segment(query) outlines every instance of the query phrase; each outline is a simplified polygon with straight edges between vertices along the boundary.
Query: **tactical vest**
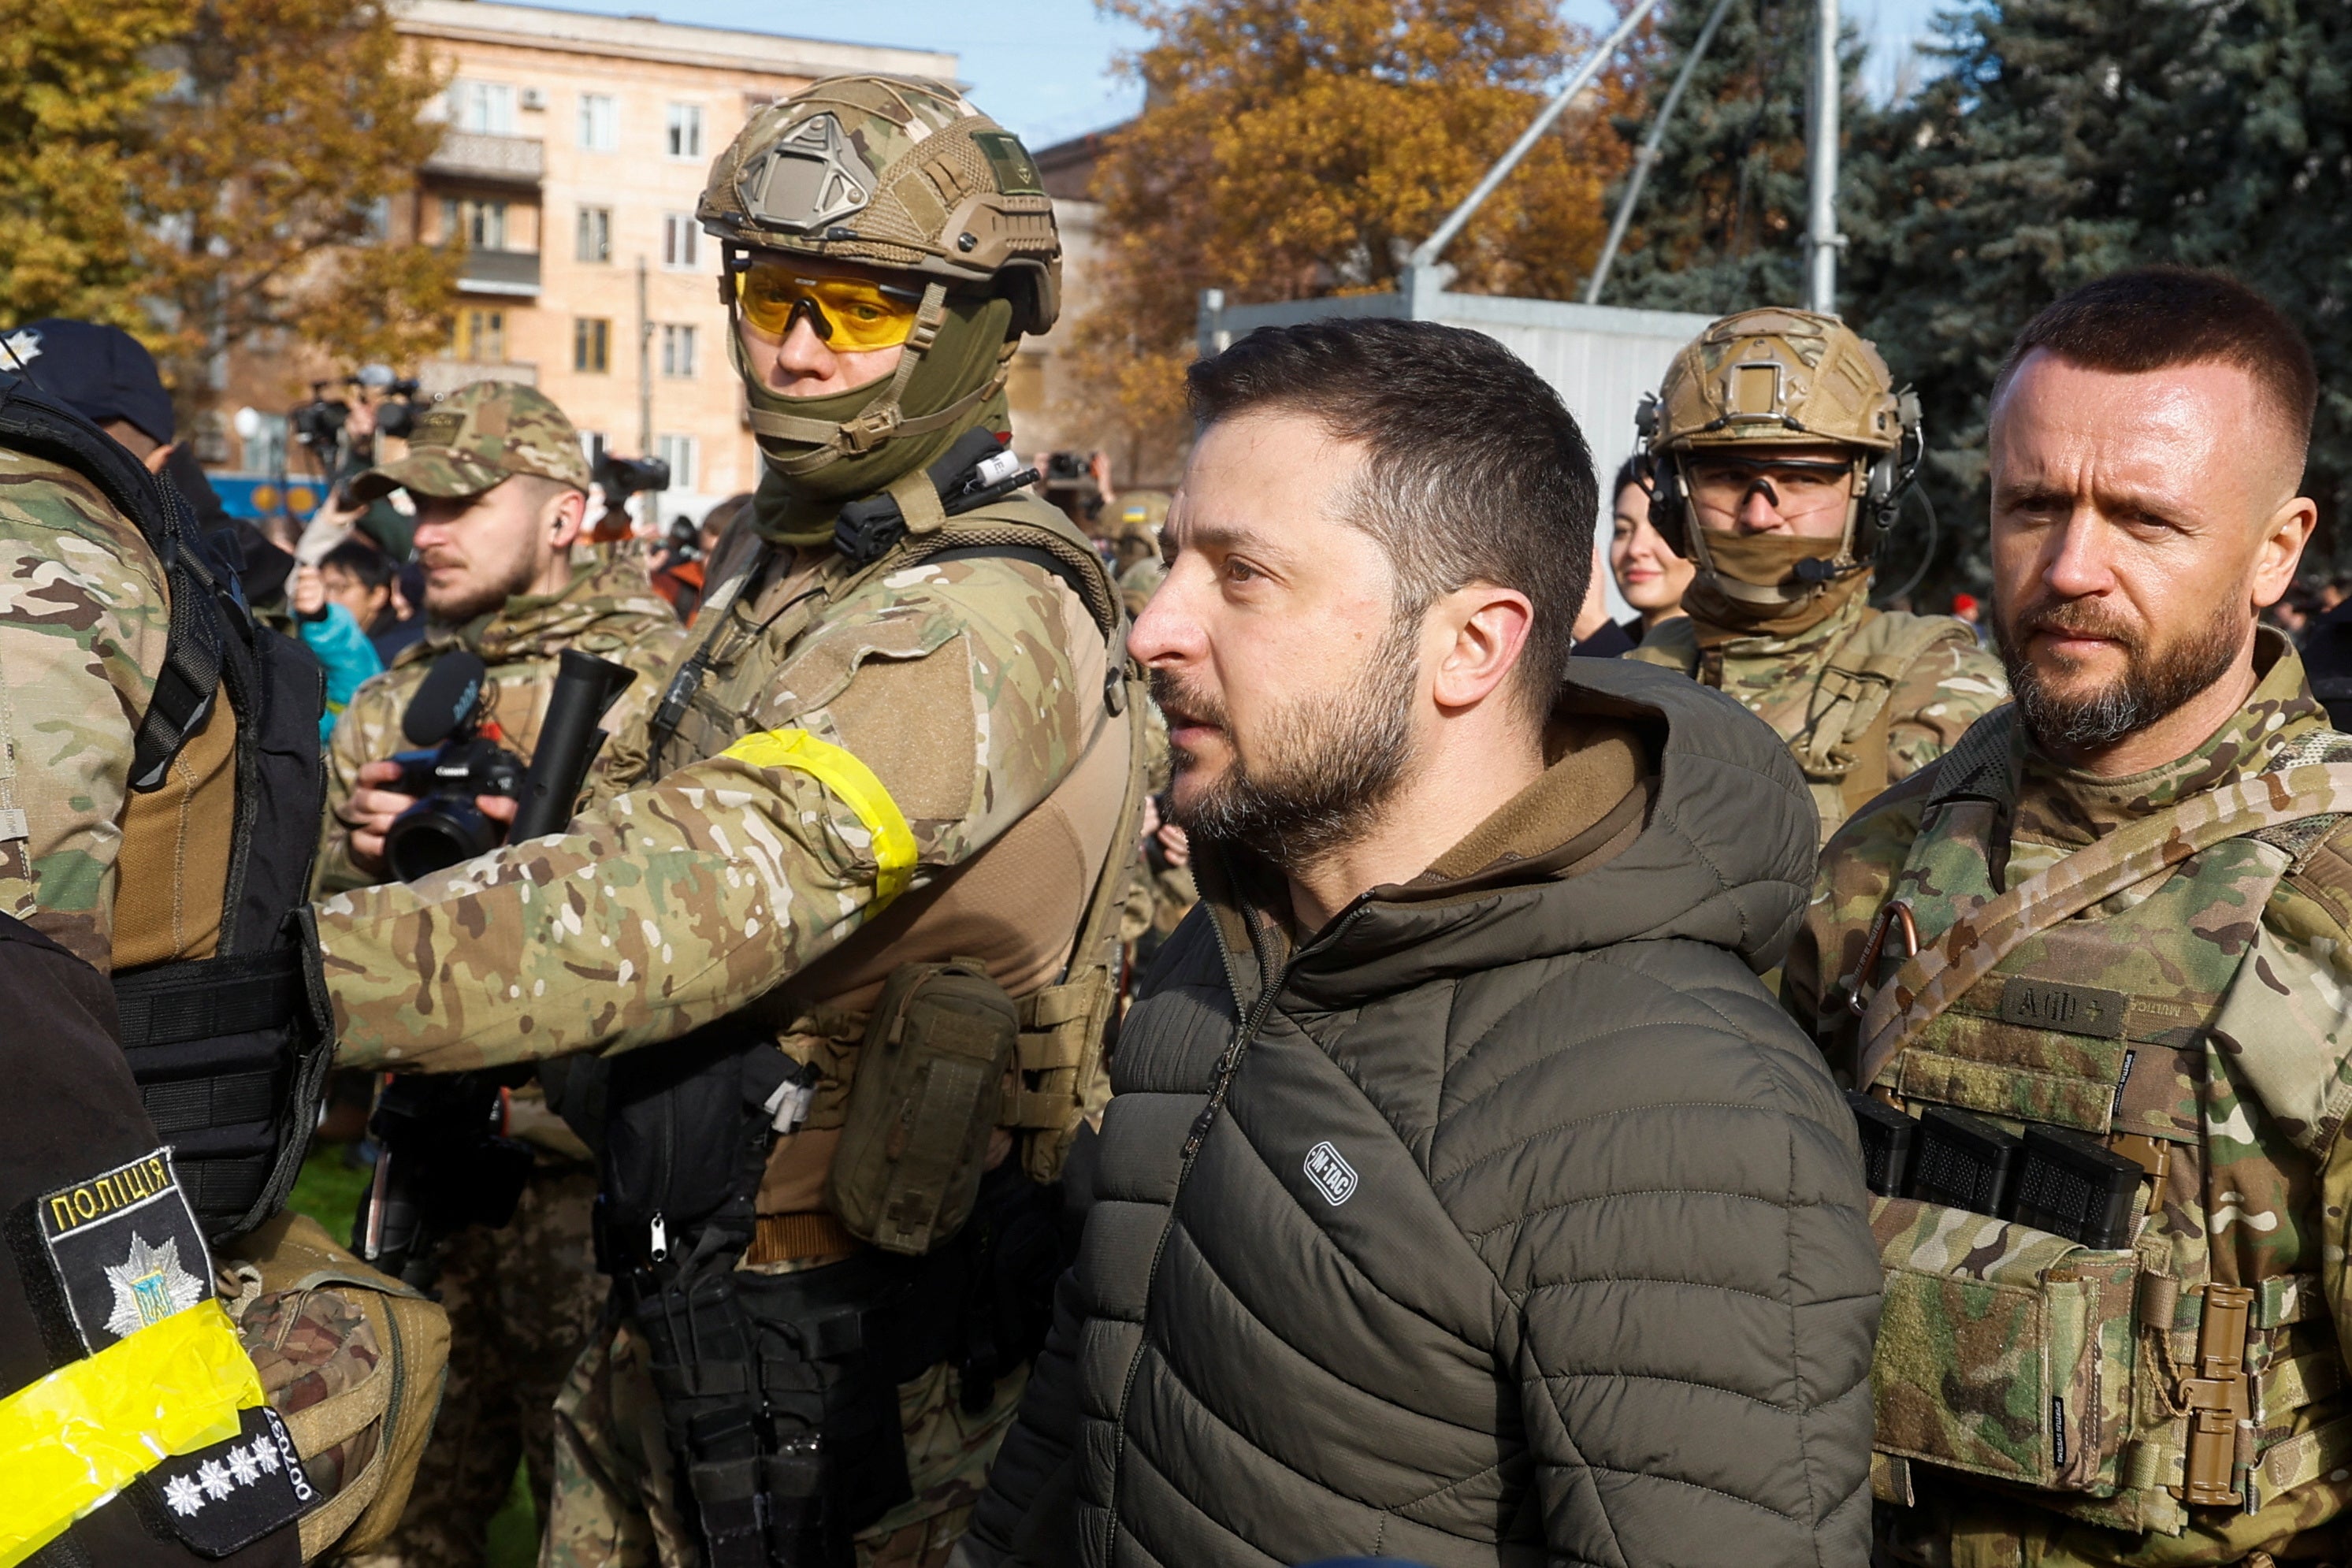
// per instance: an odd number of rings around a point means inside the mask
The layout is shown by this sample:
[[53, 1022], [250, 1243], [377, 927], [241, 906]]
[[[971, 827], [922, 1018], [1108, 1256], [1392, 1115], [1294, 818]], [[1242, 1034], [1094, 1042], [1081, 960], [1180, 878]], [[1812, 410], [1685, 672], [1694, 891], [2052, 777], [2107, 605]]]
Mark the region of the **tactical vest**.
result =
[[[118, 875], [118, 908], [152, 888], [182, 886], [187, 857], [217, 869], [218, 885], [188, 888], [193, 902], [218, 911], [218, 933], [186, 957], [117, 969], [112, 976], [124, 1050], [153, 1129], [173, 1146], [178, 1177], [212, 1243], [250, 1232], [282, 1205], [306, 1149], [332, 1054], [331, 1017], [309, 916], [308, 889], [325, 792], [317, 724], [324, 703], [323, 674], [306, 648], [254, 623], [231, 570], [207, 553], [184, 500], [101, 431], [18, 377], [0, 375], [0, 444], [74, 468], [138, 527], [165, 572], [172, 604], [165, 662], [137, 732]], [[184, 827], [150, 804], [171, 791], [184, 758], [233, 777], [215, 819]]]
[[[874, 579], [930, 562], [982, 556], [1023, 560], [1048, 570], [1077, 594], [1105, 641], [1104, 703], [1113, 719], [1143, 710], [1145, 693], [1123, 654], [1124, 618], [1118, 593], [1088, 542], [1055, 510], [1017, 496], [950, 519], [930, 531], [912, 533], [870, 565], [830, 561], [778, 616], [754, 624], [738, 601], [761, 586], [761, 561], [727, 577], [707, 601], [687, 666], [699, 668], [685, 710], [643, 765], [646, 779], [727, 750], [758, 726], [754, 713], [801, 639], [822, 625], [827, 609]], [[1099, 1087], [1100, 1046], [1111, 1024], [1118, 976], [1117, 918], [1128, 867], [1118, 846], [1133, 838], [1144, 791], [1142, 725], [1131, 724], [1126, 746], [1112, 752], [1100, 744], [1073, 772], [1098, 773], [1108, 796], [1120, 800], [1119, 825], [1073, 927], [1077, 936], [1061, 973], [1007, 978], [1019, 1014], [1018, 1089], [1005, 1094], [997, 1121], [1019, 1138], [1022, 1166], [1035, 1182], [1055, 1180], [1091, 1092]], [[883, 980], [822, 958], [810, 970], [746, 1010], [745, 1018], [814, 1069], [803, 1133], [826, 1134], [845, 1124], [868, 1020]], [[760, 1206], [763, 1212], [810, 1212], [811, 1179], [781, 1167], [793, 1156], [781, 1148]], [[856, 673], [845, 665], [801, 672], [795, 695], [809, 707], [829, 701]]]
[[[2323, 731], [2264, 774], [2126, 826], [2001, 894], [1992, 868], [2006, 859], [2013, 708], [1980, 720], [1944, 759], [1916, 839], [1863, 950], [1867, 973], [1844, 979], [1864, 1019], [1857, 1082], [1900, 1110], [1954, 1107], [2009, 1131], [2050, 1126], [2099, 1141], [2147, 1173], [2132, 1199], [2129, 1244], [2095, 1248], [2021, 1222], [1913, 1198], [1874, 1196], [1870, 1214], [1884, 1271], [1884, 1310], [1872, 1375], [1876, 1420], [1874, 1484], [1880, 1500], [1908, 1504], [1915, 1464], [2029, 1489], [2053, 1510], [2115, 1530], [2182, 1534], [2195, 1508], [2249, 1511], [2352, 1461], [2352, 1416], [2341, 1413], [2341, 1352], [2317, 1274], [2322, 1227], [2310, 1160], [2248, 1066], [2261, 1044], [2232, 1039], [2232, 994], [2264, 983], [2252, 963], [2263, 910], [2282, 878], [2336, 829], [2352, 799], [2352, 740]], [[2259, 1227], [2216, 1210], [2231, 1204], [2284, 1218]], [[2181, 941], [2188, 931], [2238, 933], [2226, 941]]]
[[[1824, 844], [1843, 822], [1889, 785], [1888, 735], [1895, 715], [1889, 710], [1895, 689], [1914, 665], [1938, 647], [1971, 641], [1967, 627], [1943, 617], [1888, 614], [1866, 609], [1851, 634], [1818, 653], [1811, 679], [1790, 681], [1751, 710], [1787, 741], [1805, 776], [1821, 818], [1821, 837]], [[1722, 687], [1720, 651], [1701, 649], [1694, 623], [1686, 616], [1663, 623], [1626, 657], [1679, 668], [1707, 685]]]

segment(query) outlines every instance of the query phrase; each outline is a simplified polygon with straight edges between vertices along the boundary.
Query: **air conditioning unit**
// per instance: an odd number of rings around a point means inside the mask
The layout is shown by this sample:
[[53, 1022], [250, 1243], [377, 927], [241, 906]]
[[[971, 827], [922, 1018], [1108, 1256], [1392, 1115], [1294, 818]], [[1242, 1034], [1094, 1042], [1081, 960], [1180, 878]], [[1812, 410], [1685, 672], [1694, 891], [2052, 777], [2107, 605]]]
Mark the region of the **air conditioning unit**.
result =
[[544, 110], [547, 106], [546, 95], [542, 89], [526, 87], [520, 90], [520, 107], [527, 110]]

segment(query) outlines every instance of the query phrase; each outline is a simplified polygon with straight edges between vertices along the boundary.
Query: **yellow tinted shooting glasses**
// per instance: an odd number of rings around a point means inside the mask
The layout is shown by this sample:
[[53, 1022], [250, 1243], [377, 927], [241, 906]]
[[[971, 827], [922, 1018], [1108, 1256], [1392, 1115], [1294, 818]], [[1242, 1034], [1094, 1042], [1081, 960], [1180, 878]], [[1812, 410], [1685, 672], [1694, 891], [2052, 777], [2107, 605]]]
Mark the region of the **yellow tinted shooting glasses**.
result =
[[789, 261], [756, 259], [735, 272], [736, 293], [743, 314], [759, 332], [781, 339], [789, 333], [795, 317], [805, 311], [816, 335], [835, 351], [871, 352], [905, 343], [915, 327], [921, 293], [849, 276], [813, 276], [807, 267]]

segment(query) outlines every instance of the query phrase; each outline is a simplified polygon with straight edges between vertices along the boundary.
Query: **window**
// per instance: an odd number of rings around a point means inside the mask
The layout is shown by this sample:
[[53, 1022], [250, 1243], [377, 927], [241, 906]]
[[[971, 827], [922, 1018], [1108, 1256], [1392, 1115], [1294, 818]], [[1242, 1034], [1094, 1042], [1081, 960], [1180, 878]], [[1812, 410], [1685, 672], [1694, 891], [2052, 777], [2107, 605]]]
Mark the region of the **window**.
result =
[[699, 229], [690, 214], [667, 214], [664, 216], [662, 263], [665, 268], [676, 269], [691, 269], [698, 266]]
[[507, 249], [509, 208], [506, 201], [452, 197], [443, 199], [443, 222], [445, 241], [463, 241], [470, 249], [499, 251]]
[[690, 436], [663, 435], [656, 437], [657, 455], [669, 468], [669, 490], [692, 492], [696, 488], [698, 439]]
[[578, 139], [581, 149], [595, 152], [612, 152], [617, 147], [617, 100], [606, 94], [583, 93], [579, 100]]
[[690, 378], [696, 374], [696, 328], [691, 325], [663, 325], [660, 329], [660, 367], [662, 375], [669, 377]]
[[509, 85], [458, 80], [448, 89], [449, 120], [458, 130], [494, 135], [512, 135], [514, 128], [514, 90]]
[[581, 262], [608, 263], [611, 258], [611, 208], [584, 206], [578, 209], [575, 256]]
[[467, 309], [457, 312], [454, 358], [473, 363], [503, 363], [506, 357], [503, 310]]
[[702, 153], [702, 110], [698, 105], [673, 103], [667, 106], [667, 153], [673, 158], [699, 158]]
[[574, 322], [572, 359], [574, 372], [602, 374], [609, 371], [610, 321], [606, 319], [579, 318]]

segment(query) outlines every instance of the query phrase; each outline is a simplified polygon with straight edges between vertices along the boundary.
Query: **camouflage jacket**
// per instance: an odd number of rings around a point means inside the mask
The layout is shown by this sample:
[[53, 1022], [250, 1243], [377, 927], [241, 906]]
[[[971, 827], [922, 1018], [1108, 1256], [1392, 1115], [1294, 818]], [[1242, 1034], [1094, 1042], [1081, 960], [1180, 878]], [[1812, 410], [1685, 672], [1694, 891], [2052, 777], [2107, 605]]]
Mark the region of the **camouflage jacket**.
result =
[[[1931, 953], [1951, 934], [1979, 945], [2029, 931], [1982, 979], [1958, 970], [1947, 1011], [1888, 1035], [1870, 1059], [1876, 1090], [1912, 1109], [1941, 1103], [2018, 1126], [2051, 1123], [2103, 1140], [2157, 1176], [2152, 1212], [2114, 1280], [2090, 1288], [2098, 1331], [2074, 1352], [2106, 1366], [2072, 1463], [2037, 1445], [2047, 1422], [2007, 1429], [1980, 1419], [2032, 1347], [2021, 1319], [1965, 1306], [1969, 1291], [2046, 1292], [2051, 1278], [2097, 1275], [2103, 1259], [2024, 1226], [1904, 1201], [1873, 1205], [1891, 1293], [1874, 1381], [1881, 1448], [1978, 1477], [2031, 1485], [2050, 1510], [1961, 1507], [1948, 1532], [2050, 1542], [2053, 1562], [2118, 1562], [2146, 1530], [2171, 1538], [2163, 1563], [2233, 1563], [2342, 1512], [2352, 1437], [2339, 1393], [2347, 1317], [2342, 1213], [2352, 1194], [2352, 1160], [2339, 1133], [2352, 1101], [2352, 830], [2339, 815], [2293, 819], [2289, 769], [2352, 760], [2352, 741], [2329, 730], [2284, 639], [2263, 633], [2262, 681], [2242, 711], [2188, 757], [2126, 779], [2103, 780], [2056, 767], [2022, 740], [2010, 709], [1988, 718], [1956, 751], [1865, 806], [1825, 849], [1812, 907], [1786, 963], [1782, 997], [1850, 1082], [1864, 1059], [1860, 1036], [1916, 1000], [1897, 935], [1869, 977], [1857, 976], [1873, 923], [1900, 897]], [[2232, 1472], [2246, 1507], [2187, 1510], [2175, 1499], [2182, 1457], [2172, 1430], [2198, 1352], [2199, 1291], [2209, 1281], [2256, 1290], [2247, 1362], [2260, 1392]], [[2137, 879], [2063, 920], [2022, 906], [2017, 928], [1992, 898], [2137, 827], [2162, 847], [2118, 873]], [[2242, 785], [2253, 804], [2202, 809], [2218, 840], [2180, 857], [2202, 807]], [[1863, 1025], [1847, 1005], [1857, 986], [1871, 1005]]]
[[[659, 678], [687, 635], [670, 606], [651, 591], [641, 560], [623, 553], [603, 561], [557, 595], [511, 597], [501, 608], [458, 627], [433, 626], [423, 640], [403, 650], [390, 669], [362, 686], [338, 722], [328, 752], [328, 796], [314, 887], [322, 895], [380, 880], [353, 863], [340, 812], [354, 790], [359, 767], [410, 748], [400, 730], [406, 706], [435, 659], [452, 649], [467, 648], [482, 657], [489, 671], [488, 710], [509, 747], [527, 759], [534, 749], [562, 651], [572, 647], [624, 664], [638, 675], [603, 721], [607, 731], [620, 735], [659, 694]], [[599, 752], [597, 769], [609, 765], [609, 754]]]
[[1871, 610], [1859, 593], [1822, 623], [1790, 637], [1752, 636], [1704, 645], [1699, 626], [1688, 616], [1664, 622], [1624, 657], [1675, 668], [1731, 695], [1787, 740], [1811, 784], [1825, 842], [1853, 810], [1889, 784], [1905, 780], [1951, 746], [1975, 720], [2009, 698], [1999, 661], [1957, 620]]
[[162, 566], [136, 527], [79, 475], [50, 462], [0, 448], [0, 910], [24, 921], [102, 971], [110, 968], [116, 868], [136, 723], [150, 701], [165, 654], [170, 610]]
[[[721, 563], [688, 657], [720, 650], [677, 735], [658, 755], [645, 721], [616, 739], [614, 773], [565, 834], [509, 847], [415, 884], [348, 890], [317, 906], [324, 961], [346, 1064], [454, 1069], [659, 1043], [776, 994], [780, 1030], [797, 1010], [787, 984], [901, 897], [920, 907], [1047, 800], [1081, 763], [1115, 739], [1122, 780], [1128, 721], [1106, 707], [1106, 636], [1074, 593], [1045, 567], [1004, 555], [864, 569], [828, 551], [761, 550]], [[955, 520], [973, 525], [1003, 510], [1023, 521], [1051, 510], [1017, 497]], [[1001, 976], [1016, 996], [1050, 977]]]

